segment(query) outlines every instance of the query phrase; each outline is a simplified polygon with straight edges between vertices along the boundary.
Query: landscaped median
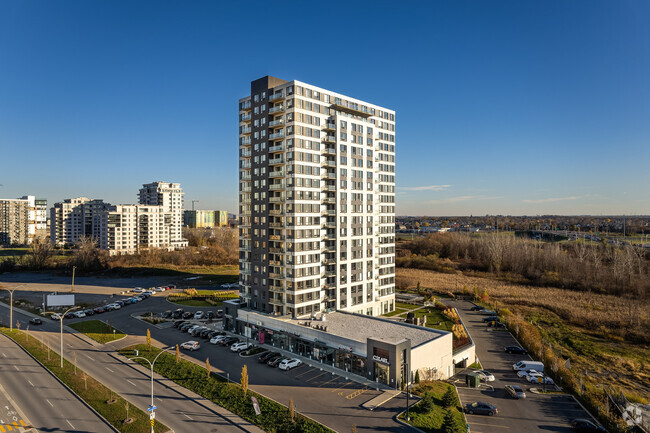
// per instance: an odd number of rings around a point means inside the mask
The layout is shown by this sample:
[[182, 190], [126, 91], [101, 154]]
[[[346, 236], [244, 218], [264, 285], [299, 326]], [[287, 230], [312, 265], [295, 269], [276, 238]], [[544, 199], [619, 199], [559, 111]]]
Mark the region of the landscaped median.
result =
[[[422, 398], [419, 402], [410, 408], [408, 425], [409, 424], [427, 433], [460, 433], [466, 431], [465, 419], [461, 411], [456, 391], [452, 384], [440, 381], [417, 384], [410, 392]], [[406, 422], [406, 411], [400, 415], [400, 420]]]
[[[121, 433], [142, 433], [150, 430], [150, 422], [149, 415], [135, 407], [106, 387], [83, 371], [64, 359], [63, 368], [60, 367], [60, 357], [40, 341], [24, 332], [15, 329], [11, 331], [5, 327], [0, 327], [0, 331], [14, 340], [42, 364], [84, 401], [102, 416]], [[155, 420], [154, 429], [156, 433], [169, 432], [169, 428]]]
[[86, 321], [78, 322], [68, 325], [68, 326], [82, 333], [96, 341], [102, 344], [105, 344], [125, 337], [125, 334], [105, 323], [98, 320], [90, 320]]
[[187, 306], [205, 307], [220, 306], [225, 300], [235, 299], [239, 297], [239, 290], [197, 290], [193, 288], [190, 288], [185, 290], [181, 293], [172, 293], [168, 295], [168, 300], [171, 302]]
[[[181, 358], [172, 353], [162, 353], [154, 365], [154, 370], [159, 374], [219, 405], [266, 431], [280, 433], [334, 433], [330, 429], [306, 417], [294, 412], [291, 403], [289, 408], [279, 403], [244, 388], [239, 384], [228, 381], [224, 378], [207, 372], [206, 368]], [[138, 350], [138, 356], [153, 360], [161, 351], [153, 346], [150, 350], [147, 345], [137, 345], [121, 349], [120, 353], [127, 357], [132, 357], [134, 350]], [[255, 397], [259, 403], [260, 415], [256, 415], [251, 397]], [[150, 366], [142, 360], [133, 359], [145, 366]]]

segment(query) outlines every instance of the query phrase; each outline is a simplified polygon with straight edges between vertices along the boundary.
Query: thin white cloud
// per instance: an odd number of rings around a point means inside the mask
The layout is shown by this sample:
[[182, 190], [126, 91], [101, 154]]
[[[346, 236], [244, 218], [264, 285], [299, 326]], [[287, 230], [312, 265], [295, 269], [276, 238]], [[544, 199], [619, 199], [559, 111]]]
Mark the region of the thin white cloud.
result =
[[500, 199], [503, 197], [483, 196], [472, 196], [469, 195], [465, 196], [459, 196], [446, 198], [444, 199], [428, 201], [427, 204], [436, 204], [453, 203], [469, 201], [492, 200]]
[[523, 200], [524, 203], [534, 204], [547, 203], [556, 202], [569, 201], [578, 200], [591, 197], [593, 196], [589, 195], [584, 195], [582, 196], [575, 196], [561, 197], [549, 198], [533, 200]]
[[398, 189], [405, 191], [442, 191], [447, 189], [451, 187], [451, 185], [430, 185], [428, 186], [404, 187], [398, 187]]

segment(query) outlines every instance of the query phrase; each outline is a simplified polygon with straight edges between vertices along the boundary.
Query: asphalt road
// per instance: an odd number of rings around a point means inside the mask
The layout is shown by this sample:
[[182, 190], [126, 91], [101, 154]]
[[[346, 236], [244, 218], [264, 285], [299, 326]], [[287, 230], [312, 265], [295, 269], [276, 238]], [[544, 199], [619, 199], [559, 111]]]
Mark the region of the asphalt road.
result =
[[51, 375], [48, 371], [35, 361], [8, 337], [0, 334], [0, 382], [1, 386], [0, 393], [0, 426], [13, 422], [26, 425], [30, 425], [42, 432], [65, 432], [112, 433], [116, 431]]
[[[228, 432], [237, 433], [248, 432], [261, 433], [261, 430], [213, 403], [155, 374], [154, 391], [155, 403], [158, 407], [156, 418], [177, 433], [193, 432], [200, 433]], [[110, 349], [97, 344], [92, 344], [76, 335], [64, 332], [64, 352], [67, 360], [73, 362], [75, 351], [79, 368], [131, 402], [135, 406], [145, 411], [151, 401], [150, 386], [150, 371], [133, 362], [124, 362], [125, 359]], [[48, 319], [41, 326], [29, 328], [31, 335], [44, 341], [58, 353], [60, 345], [59, 323]], [[14, 320], [18, 319], [27, 324], [28, 317], [14, 310]], [[0, 306], [2, 321], [6, 323], [8, 316], [8, 307]]]
[[[510, 345], [520, 345], [508, 331], [488, 331], [482, 320], [484, 316], [469, 309], [475, 304], [465, 301], [445, 301], [449, 305], [455, 307], [458, 311], [476, 345], [476, 353], [483, 367], [495, 375], [495, 381], [487, 383], [490, 387], [483, 386], [478, 389], [467, 388], [464, 384], [464, 373], [459, 374], [457, 386], [463, 405], [476, 401], [483, 401], [497, 406], [499, 413], [491, 417], [483, 415], [467, 415], [472, 433], [534, 432], [569, 432], [573, 431], [569, 424], [570, 420], [577, 418], [592, 418], [571, 396], [554, 394], [537, 394], [530, 392], [530, 388], [542, 386], [532, 384], [517, 376], [511, 366], [518, 361], [532, 359], [525, 355], [507, 354], [503, 347]], [[508, 397], [503, 389], [506, 384], [517, 384], [526, 391], [526, 399], [515, 400]]]
[[[349, 432], [354, 424], [359, 431], [405, 432], [406, 428], [394, 419], [397, 414], [406, 408], [406, 399], [404, 395], [398, 396], [371, 412], [360, 406], [376, 396], [381, 392], [363, 386], [346, 378], [344, 372], [339, 375], [323, 372], [317, 366], [309, 367], [305, 365], [287, 372], [258, 363], [257, 358], [244, 358], [230, 351], [228, 347], [211, 345], [207, 340], [190, 336], [172, 327], [161, 329], [136, 319], [131, 316], [146, 311], [160, 312], [180, 307], [166, 301], [163, 294], [157, 294], [142, 302], [95, 317], [104, 320], [110, 320], [110, 323], [129, 335], [140, 336], [139, 342], [143, 342], [143, 338], [148, 328], [153, 339], [158, 341], [162, 346], [172, 346], [190, 340], [198, 340], [201, 344], [201, 349], [195, 352], [185, 352], [185, 356], [195, 358], [202, 366], [208, 357], [214, 371], [227, 376], [236, 381], [240, 380], [242, 367], [247, 364], [249, 379], [249, 388], [287, 406], [290, 398], [294, 400], [296, 410], [339, 432]], [[204, 307], [183, 307], [184, 311], [207, 311]]]

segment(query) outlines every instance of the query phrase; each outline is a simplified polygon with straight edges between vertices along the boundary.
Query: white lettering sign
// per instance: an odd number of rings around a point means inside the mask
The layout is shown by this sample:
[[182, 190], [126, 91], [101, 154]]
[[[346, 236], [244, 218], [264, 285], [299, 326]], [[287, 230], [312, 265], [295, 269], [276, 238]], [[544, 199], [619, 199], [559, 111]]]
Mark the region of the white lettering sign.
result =
[[375, 361], [389, 365], [391, 364], [387, 358], [380, 357], [377, 355], [373, 355], [373, 360]]

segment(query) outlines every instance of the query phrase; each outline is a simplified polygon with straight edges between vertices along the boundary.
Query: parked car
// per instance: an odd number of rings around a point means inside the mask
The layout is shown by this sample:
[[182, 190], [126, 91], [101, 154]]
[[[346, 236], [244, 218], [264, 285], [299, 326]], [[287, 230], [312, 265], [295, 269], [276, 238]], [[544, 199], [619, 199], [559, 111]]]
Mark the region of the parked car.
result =
[[526, 395], [522, 388], [517, 385], [505, 385], [505, 390], [507, 395], [515, 399], [522, 399], [526, 397]]
[[278, 356], [280, 357], [275, 357], [268, 361], [267, 364], [268, 365], [272, 367], [277, 367], [283, 360], [287, 359], [289, 359], [283, 356]]
[[40, 318], [31, 318], [29, 321], [30, 324], [35, 325], [42, 325], [43, 322], [42, 321]]
[[199, 334], [205, 330], [209, 329], [208, 328], [204, 326], [200, 326], [196, 328], [191, 332], [193, 336], [199, 336]]
[[192, 327], [188, 328], [187, 333], [190, 334], [194, 335], [194, 332], [201, 328], [201, 326], [196, 324], [193, 324]]
[[224, 335], [218, 335], [211, 338], [210, 341], [211, 344], [219, 344], [228, 337]]
[[217, 310], [216, 315], [217, 318], [222, 318], [223, 316], [223, 310]]
[[527, 350], [524, 349], [519, 346], [506, 346], [504, 349], [505, 352], [513, 354], [524, 354], [524, 355], [528, 353]]
[[501, 319], [497, 316], [489, 316], [484, 318], [481, 320], [485, 323], [494, 321], [499, 322], [500, 320]]
[[254, 346], [253, 345], [252, 343], [241, 342], [239, 343], [235, 343], [231, 345], [230, 350], [234, 352], [240, 352], [244, 350], [246, 350]]
[[69, 312], [65, 314], [64, 318], [67, 319], [72, 319], [76, 318], [76, 317], [75, 313], [71, 312]]
[[195, 320], [199, 320], [204, 318], [204, 312], [202, 311], [198, 311], [194, 313], [194, 318]]
[[53, 313], [50, 317], [50, 319], [55, 320], [62, 320], [62, 316], [61, 315], [57, 313]]
[[596, 433], [607, 432], [607, 430], [588, 419], [575, 419], [571, 421], [571, 425], [576, 432], [583, 433]]
[[95, 313], [98, 314], [104, 313], [104, 311], [105, 311], [103, 307], [98, 307], [94, 308]]
[[164, 312], [163, 311], [162, 316], [164, 318], [170, 318], [172, 314], [172, 311], [170, 310], [168, 310]]
[[266, 363], [269, 359], [276, 356], [280, 356], [280, 354], [281, 353], [268, 351], [262, 354], [258, 357], [258, 361], [262, 363]]
[[543, 373], [544, 370], [544, 366], [543, 362], [526, 360], [522, 360], [512, 365], [513, 366], [513, 370], [529, 370], [533, 369]]
[[226, 339], [222, 340], [223, 341], [219, 344], [226, 346], [230, 346], [231, 345], [239, 342], [239, 339], [235, 337], [227, 337]]
[[292, 359], [286, 359], [284, 360], [278, 365], [279, 369], [283, 370], [288, 371], [293, 368], [296, 367], [300, 366], [302, 363], [302, 361], [296, 358]]
[[207, 329], [203, 329], [199, 334], [200, 337], [203, 338], [208, 338], [210, 333], [214, 331], [211, 330], [206, 328]]
[[477, 370], [476, 372], [479, 376], [481, 380], [488, 382], [495, 381], [495, 378], [493, 374], [486, 370]]
[[221, 335], [220, 331], [210, 331], [207, 336], [207, 338], [211, 339], [217, 336]]
[[170, 290], [176, 289], [176, 285], [169, 285], [166, 287]]
[[205, 318], [207, 318], [209, 320], [213, 320], [216, 316], [214, 312], [212, 311], [207, 311], [205, 314]]
[[492, 310], [484, 309], [482, 310], [481, 310], [478, 312], [482, 315], [493, 316], [497, 316], [497, 312]]
[[491, 416], [498, 413], [497, 407], [491, 404], [484, 402], [472, 402], [474, 403], [469, 403], [465, 405], [465, 412], [469, 414], [476, 414], [487, 415]]
[[200, 348], [200, 344], [196, 341], [191, 340], [193, 341], [189, 341], [182, 343], [181, 342], [180, 348], [182, 349], [194, 351], [198, 350]]
[[180, 320], [178, 320], [173, 323], [173, 327], [178, 328], [183, 324], [187, 322]]
[[473, 311], [480, 311], [485, 309], [485, 307], [478, 305], [473, 306], [470, 310]]
[[530, 370], [523, 370], [517, 371], [517, 376], [521, 378], [525, 378], [526, 377], [530, 374], [538, 374], [540, 373], [536, 370], [532, 369]]
[[92, 309], [87, 309], [85, 311], [84, 309], [84, 313], [87, 315], [85, 316], [93, 316], [95, 313], [96, 312]]
[[145, 289], [141, 287], [137, 287], [131, 290], [136, 293], [140, 293], [145, 291]]
[[194, 324], [189, 322], [185, 322], [185, 323], [179, 326], [179, 329], [183, 332], [187, 332], [191, 327], [195, 326]]
[[489, 322], [487, 323], [487, 327], [491, 327], [494, 329], [507, 329], [507, 328], [506, 324], [498, 321], [493, 321], [495, 322]]
[[193, 317], [193, 313], [191, 312], [185, 312], [182, 314], [182, 318], [185, 319], [189, 319]]
[[526, 380], [529, 382], [534, 383], [538, 383], [554, 385], [554, 381], [549, 377], [539, 373], [534, 373], [536, 374], [530, 374], [526, 376]]
[[176, 319], [180, 319], [182, 316], [184, 312], [184, 310], [182, 309], [176, 309], [172, 314], [172, 318]]

